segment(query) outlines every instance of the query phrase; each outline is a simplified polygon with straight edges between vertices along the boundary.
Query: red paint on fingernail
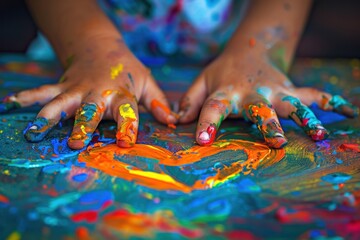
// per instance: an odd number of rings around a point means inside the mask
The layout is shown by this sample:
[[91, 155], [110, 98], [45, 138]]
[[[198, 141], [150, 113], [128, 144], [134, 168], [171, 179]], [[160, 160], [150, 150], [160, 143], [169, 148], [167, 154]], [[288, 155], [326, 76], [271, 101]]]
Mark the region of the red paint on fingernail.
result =
[[327, 130], [324, 128], [317, 128], [319, 129], [315, 129], [310, 132], [310, 134], [311, 138], [315, 141], [320, 141], [326, 139], [328, 136], [329, 135]]
[[214, 125], [210, 125], [205, 131], [200, 132], [198, 139], [201, 145], [210, 145], [214, 142], [216, 135], [216, 127]]

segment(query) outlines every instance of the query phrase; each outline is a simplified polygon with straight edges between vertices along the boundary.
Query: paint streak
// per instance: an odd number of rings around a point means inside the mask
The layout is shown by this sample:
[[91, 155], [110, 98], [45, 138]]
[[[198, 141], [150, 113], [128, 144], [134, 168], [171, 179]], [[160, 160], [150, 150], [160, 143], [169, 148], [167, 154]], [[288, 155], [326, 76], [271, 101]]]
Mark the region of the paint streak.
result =
[[[133, 148], [121, 148], [113, 144], [98, 148], [94, 148], [89, 151], [83, 151], [78, 158], [79, 162], [85, 162], [87, 166], [98, 169], [110, 175], [118, 177], [151, 188], [159, 190], [174, 190], [188, 193], [194, 190], [208, 189], [222, 184], [242, 173], [246, 175], [249, 174], [260, 166], [268, 166], [279, 162], [285, 155], [284, 149], [271, 149], [267, 146], [259, 143], [242, 140], [220, 140], [210, 146], [195, 146], [187, 150], [174, 153], [163, 148], [149, 145], [139, 144], [134, 145]], [[121, 159], [125, 157], [138, 157], [156, 160], [156, 165], [171, 166], [183, 166], [200, 161], [205, 158], [228, 150], [235, 151], [244, 151], [248, 156], [246, 160], [240, 158], [229, 166], [217, 170], [216, 174], [203, 180], [198, 180], [191, 186], [186, 185], [171, 177], [161, 170], [157, 172], [140, 169], [127, 163], [122, 162]]]
[[342, 184], [347, 181], [351, 179], [353, 177], [350, 175], [345, 173], [339, 172], [335, 172], [337, 173], [332, 173], [321, 177], [321, 180], [334, 184]]
[[120, 147], [130, 147], [134, 145], [136, 141], [137, 129], [137, 118], [135, 113], [133, 109], [129, 103], [128, 103], [121, 105], [119, 108], [119, 113], [122, 118], [121, 122], [116, 135], [117, 143]]
[[24, 130], [24, 135], [27, 141], [32, 142], [39, 142], [43, 140], [46, 135], [50, 132], [55, 125], [55, 121], [54, 120], [50, 120], [43, 117], [37, 117], [33, 122], [28, 124], [28, 125]]
[[287, 139], [285, 138], [284, 133], [280, 125], [275, 112], [269, 105], [263, 103], [251, 104], [243, 107], [248, 110], [249, 114], [251, 118], [257, 126], [258, 130], [259, 129], [268, 145], [275, 148], [280, 148], [284, 147], [287, 143]]
[[100, 121], [101, 115], [104, 110], [97, 105], [92, 103], [84, 103], [81, 107], [77, 112], [74, 123], [73, 131], [68, 141], [71, 146], [77, 148], [75, 149], [80, 149], [88, 145], [92, 138], [92, 135]]
[[339, 95], [336, 95], [331, 98], [332, 99], [327, 98], [329, 97], [323, 96], [321, 104], [321, 106], [319, 106], [325, 110], [329, 110], [333, 109], [337, 112], [341, 114], [343, 114], [349, 117], [355, 117], [359, 115], [359, 108], [356, 106], [355, 106], [340, 96]]
[[302, 127], [306, 134], [310, 136], [313, 140], [317, 141], [325, 139], [328, 137], [328, 131], [323, 127], [321, 123], [316, 117], [312, 111], [305, 105], [301, 103], [299, 99], [291, 96], [287, 96], [282, 99], [282, 101], [287, 101], [295, 107], [296, 111], [290, 112], [292, 113], [288, 116], [291, 118], [300, 126]]
[[152, 238], [155, 231], [161, 232], [172, 233], [177, 233], [183, 237], [188, 238], [199, 238], [203, 236], [203, 231], [199, 228], [193, 228], [183, 227], [175, 218], [171, 212], [165, 211], [158, 211], [151, 215], [143, 213], [132, 213], [125, 209], [120, 209], [109, 213], [103, 216], [102, 224], [108, 228], [124, 234], [125, 236], [130, 234], [133, 236]]
[[5, 196], [0, 194], [0, 203], [7, 204], [9, 203], [9, 199]]
[[153, 99], [151, 102], [151, 108], [153, 111], [157, 108], [159, 108], [168, 115], [171, 114], [171, 110], [166, 106], [162, 103], [156, 99]]
[[201, 145], [206, 146], [213, 144], [214, 141], [217, 133], [217, 128], [215, 124], [211, 124], [206, 130], [207, 131], [201, 131], [199, 134], [198, 139]]
[[118, 77], [123, 70], [123, 64], [118, 64], [117, 66], [111, 67], [110, 75], [112, 80], [116, 79], [116, 77]]
[[360, 153], [360, 145], [358, 144], [349, 144], [349, 143], [347, 144], [343, 143], [345, 144], [341, 144], [339, 147], [339, 150], [342, 151], [346, 151], [348, 150]]

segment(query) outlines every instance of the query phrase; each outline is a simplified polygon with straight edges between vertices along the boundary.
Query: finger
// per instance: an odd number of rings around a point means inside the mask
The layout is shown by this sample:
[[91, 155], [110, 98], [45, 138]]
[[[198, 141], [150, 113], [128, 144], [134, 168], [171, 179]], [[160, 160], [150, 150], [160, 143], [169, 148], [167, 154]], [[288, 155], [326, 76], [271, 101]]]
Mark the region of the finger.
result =
[[359, 107], [353, 105], [342, 97], [338, 95], [332, 96], [331, 94], [312, 88], [300, 88], [296, 90], [296, 94], [301, 100], [305, 105], [310, 105], [315, 102], [321, 109], [329, 111], [329, 110], [333, 110], [341, 114], [343, 114], [349, 117], [355, 117], [359, 115]]
[[43, 105], [50, 101], [59, 94], [63, 91], [63, 84], [57, 84], [55, 85], [44, 85], [40, 87], [28, 90], [22, 91], [16, 94], [6, 97], [0, 101], [0, 113], [23, 107], [32, 106], [30, 105], [38, 104]]
[[180, 102], [179, 122], [182, 123], [188, 123], [195, 120], [198, 116], [201, 108], [202, 107], [207, 95], [205, 81], [204, 82], [204, 77], [202, 75], [197, 78], [189, 89], [182, 98]]
[[259, 97], [255, 97], [256, 101], [252, 97], [252, 102], [244, 105], [244, 109], [248, 119], [255, 123], [258, 129], [259, 129], [268, 145], [273, 148], [282, 148], [287, 144], [287, 140], [284, 135], [284, 131], [282, 129], [275, 111], [272, 107], [270, 103], [266, 101], [266, 99]]
[[164, 123], [170, 125], [168, 126], [175, 124], [177, 121], [178, 115], [170, 110], [168, 101], [167, 100], [165, 95], [162, 91], [158, 86], [155, 81], [151, 78], [146, 83], [145, 90], [144, 88], [144, 93], [140, 102], [144, 104], [144, 105], [154, 116], [159, 122]]
[[205, 102], [201, 111], [198, 122], [196, 134], [197, 138], [196, 139], [199, 145], [211, 145], [214, 141], [216, 136], [217, 130], [224, 119], [230, 114], [231, 110], [231, 104], [228, 96], [224, 93], [216, 92], [208, 97]]
[[81, 101], [81, 97], [82, 97], [76, 89], [63, 93], [57, 96], [50, 102], [44, 106], [38, 114], [34, 121], [28, 124], [28, 125], [24, 131], [24, 135], [26, 139], [30, 142], [41, 142], [48, 133], [59, 121], [67, 118], [73, 116], [77, 106], [79, 106]]
[[114, 99], [117, 104], [114, 104], [113, 112], [113, 116], [117, 124], [117, 134], [116, 132], [117, 145], [120, 147], [132, 147], [136, 142], [139, 122], [138, 111], [137, 103], [135, 99], [124, 98], [122, 99]]
[[286, 96], [282, 98], [282, 102], [287, 102], [291, 105], [287, 107], [289, 109], [288, 114], [288, 116], [294, 120], [300, 127], [302, 127], [306, 134], [310, 136], [312, 139], [316, 141], [326, 139], [328, 136], [328, 131], [323, 127], [321, 123], [316, 117], [312, 111], [297, 98], [296, 98], [292, 96]]
[[75, 117], [74, 126], [68, 142], [69, 147], [73, 149], [81, 149], [88, 145], [92, 139], [92, 136], [102, 118], [105, 108], [104, 104], [99, 100], [89, 99], [85, 99], [83, 104], [81, 106], [77, 111]]

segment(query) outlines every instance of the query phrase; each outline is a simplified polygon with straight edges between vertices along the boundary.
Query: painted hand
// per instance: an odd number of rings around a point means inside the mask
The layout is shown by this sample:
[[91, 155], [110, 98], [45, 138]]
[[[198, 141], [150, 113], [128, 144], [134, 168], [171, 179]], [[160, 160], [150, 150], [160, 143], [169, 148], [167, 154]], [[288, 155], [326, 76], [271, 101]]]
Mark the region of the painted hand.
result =
[[54, 126], [61, 120], [75, 116], [75, 123], [67, 144], [74, 149], [81, 149], [89, 144], [93, 134], [102, 119], [114, 119], [117, 123], [117, 144], [121, 147], [131, 147], [136, 141], [139, 121], [138, 114], [138, 103], [143, 104], [155, 117], [159, 122], [170, 124], [176, 123], [176, 119], [168, 109], [168, 103], [163, 93], [156, 84], [149, 70], [142, 65], [132, 54], [123, 43], [117, 43], [112, 46], [108, 44], [90, 48], [78, 53], [73, 57], [69, 66], [58, 83], [20, 92], [4, 100], [0, 105], [0, 111], [4, 112], [14, 108], [30, 106], [37, 103], [44, 106], [35, 119], [25, 130], [25, 138], [31, 142], [40, 142]]
[[195, 120], [201, 109], [196, 132], [196, 140], [201, 145], [209, 145], [213, 143], [218, 129], [222, 121], [228, 117], [242, 117], [255, 123], [269, 146], [275, 148], [280, 148], [287, 144], [287, 140], [277, 117], [291, 118], [315, 141], [324, 139], [328, 136], [328, 132], [308, 107], [311, 103], [316, 103], [323, 109], [336, 111], [351, 117], [359, 115], [359, 109], [339, 96], [332, 96], [327, 93], [311, 88], [296, 88], [287, 77], [264, 57], [256, 58], [252, 55], [243, 54], [240, 58], [228, 53], [220, 56], [202, 72], [182, 99], [180, 106], [181, 112], [180, 123], [185, 123]]

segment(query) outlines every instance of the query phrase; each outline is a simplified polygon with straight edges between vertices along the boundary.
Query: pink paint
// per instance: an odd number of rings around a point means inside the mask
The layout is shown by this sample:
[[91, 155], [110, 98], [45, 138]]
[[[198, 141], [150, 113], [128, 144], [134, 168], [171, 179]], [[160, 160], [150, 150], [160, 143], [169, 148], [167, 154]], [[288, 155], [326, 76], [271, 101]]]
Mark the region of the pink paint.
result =
[[216, 135], [216, 127], [214, 125], [210, 125], [207, 129], [206, 131], [201, 131], [198, 137], [198, 138], [200, 145], [210, 145], [214, 142]]

